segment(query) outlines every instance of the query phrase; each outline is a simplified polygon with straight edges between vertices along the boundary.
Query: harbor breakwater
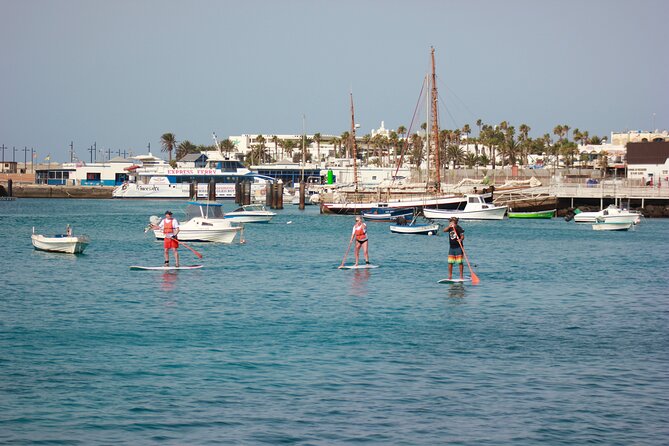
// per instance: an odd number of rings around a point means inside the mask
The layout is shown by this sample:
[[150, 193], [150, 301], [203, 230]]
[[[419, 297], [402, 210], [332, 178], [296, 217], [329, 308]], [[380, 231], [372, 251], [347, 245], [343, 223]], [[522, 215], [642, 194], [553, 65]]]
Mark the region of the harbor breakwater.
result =
[[49, 185], [27, 184], [19, 184], [13, 183], [10, 188], [9, 183], [2, 183], [0, 186], [0, 196], [12, 196], [18, 198], [68, 198], [91, 199], [107, 199], [112, 198], [113, 187], [107, 186], [64, 186], [60, 185], [56, 186]]

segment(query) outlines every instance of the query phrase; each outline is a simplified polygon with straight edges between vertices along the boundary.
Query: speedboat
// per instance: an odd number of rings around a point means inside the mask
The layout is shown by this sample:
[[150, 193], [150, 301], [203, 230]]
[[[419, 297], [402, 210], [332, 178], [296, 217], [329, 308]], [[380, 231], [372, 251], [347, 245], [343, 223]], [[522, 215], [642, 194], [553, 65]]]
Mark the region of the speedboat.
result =
[[44, 251], [77, 254], [83, 253], [90, 242], [89, 236], [85, 235], [80, 235], [76, 236], [72, 234], [72, 228], [68, 225], [66, 232], [66, 234], [59, 234], [51, 236], [40, 235], [35, 233], [35, 229], [33, 226], [32, 243], [35, 249]]
[[412, 217], [414, 213], [414, 208], [402, 208], [380, 207], [376, 207], [362, 213], [362, 217], [367, 221], [388, 222], [396, 221], [400, 216], [406, 219]]
[[635, 224], [641, 223], [641, 214], [637, 212], [625, 209], [621, 209], [612, 203], [606, 208], [602, 210], [594, 212], [579, 212], [574, 215], [574, 221], [577, 223], [595, 223], [597, 219], [601, 217], [607, 222], [615, 223], [616, 222], [629, 222]]
[[276, 214], [275, 212], [269, 211], [261, 204], [251, 204], [249, 205], [245, 205], [231, 212], [225, 213], [224, 218], [231, 221], [243, 223], [268, 223]]
[[423, 209], [423, 214], [426, 219], [449, 219], [453, 217], [464, 220], [502, 220], [507, 211], [508, 206], [496, 206], [492, 204], [486, 203], [482, 195], [464, 195], [467, 201], [463, 210], [433, 209]]
[[[184, 241], [215, 242], [229, 244], [233, 242], [237, 233], [244, 229], [239, 226], [233, 226], [230, 220], [225, 218], [222, 209], [222, 204], [210, 201], [190, 201], [185, 210], [187, 221], [179, 223], [178, 239]], [[164, 239], [165, 236], [161, 229], [154, 229], [154, 234], [157, 239]], [[150, 221], [153, 225], [157, 225], [160, 220], [158, 216], [152, 216]]]

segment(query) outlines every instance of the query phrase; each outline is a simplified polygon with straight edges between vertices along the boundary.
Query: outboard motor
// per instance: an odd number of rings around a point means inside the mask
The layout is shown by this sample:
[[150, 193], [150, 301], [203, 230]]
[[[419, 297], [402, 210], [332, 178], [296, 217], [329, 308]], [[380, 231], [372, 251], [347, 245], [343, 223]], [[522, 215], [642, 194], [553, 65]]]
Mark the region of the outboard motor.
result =
[[564, 218], [564, 220], [568, 222], [572, 220], [574, 218], [575, 214], [576, 213], [572, 210], [574, 209], [569, 209], [565, 215]]

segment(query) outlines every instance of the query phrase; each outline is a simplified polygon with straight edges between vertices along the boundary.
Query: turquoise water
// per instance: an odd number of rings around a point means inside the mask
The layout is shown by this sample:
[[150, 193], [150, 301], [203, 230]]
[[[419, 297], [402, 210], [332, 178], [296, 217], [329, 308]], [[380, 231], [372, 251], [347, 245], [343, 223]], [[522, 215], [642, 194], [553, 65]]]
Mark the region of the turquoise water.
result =
[[[443, 444], [476, 445], [595, 444], [665, 445], [669, 436], [669, 291], [669, 220], [645, 220], [634, 232], [602, 232], [558, 219], [542, 221], [463, 222], [466, 249], [481, 285], [438, 285], [437, 280], [446, 277], [447, 237], [391, 235], [385, 223], [369, 223], [371, 260], [381, 266], [374, 270], [338, 270], [349, 240], [353, 217], [319, 215], [316, 208], [287, 207], [268, 225], [246, 225], [244, 245], [192, 244], [203, 256], [204, 269], [174, 273], [130, 271], [129, 265], [160, 265], [163, 245], [142, 232], [150, 216], [182, 208], [182, 203], [161, 201], [45, 200], [0, 201], [2, 292], [0, 299], [0, 444]], [[33, 251], [29, 237], [33, 226], [43, 233], [61, 233], [67, 223], [93, 239], [84, 256]], [[182, 265], [199, 261], [188, 250], [181, 249]]]

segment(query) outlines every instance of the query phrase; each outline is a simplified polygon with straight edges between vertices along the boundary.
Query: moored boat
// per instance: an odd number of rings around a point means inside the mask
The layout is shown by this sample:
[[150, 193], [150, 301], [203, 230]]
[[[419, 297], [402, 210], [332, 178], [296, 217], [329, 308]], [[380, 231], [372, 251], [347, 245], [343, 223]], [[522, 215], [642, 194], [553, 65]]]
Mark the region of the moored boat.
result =
[[522, 212], [516, 212], [509, 210], [507, 214], [508, 218], [538, 219], [550, 219], [554, 217], [556, 213], [556, 208], [551, 210], [534, 211]]
[[608, 222], [629, 222], [635, 224], [641, 223], [641, 215], [640, 213], [620, 208], [612, 204], [606, 208], [599, 211], [591, 212], [580, 212], [575, 214], [573, 218], [576, 223], [595, 223], [598, 218], [603, 217]]
[[237, 209], [231, 212], [225, 213], [224, 218], [231, 221], [242, 223], [268, 223], [276, 214], [275, 212], [269, 211], [261, 204], [251, 204], [249, 205], [244, 205]]
[[465, 195], [467, 202], [463, 210], [430, 209], [423, 209], [423, 214], [426, 219], [449, 219], [452, 217], [465, 220], [502, 220], [507, 211], [508, 206], [496, 206], [492, 204], [486, 203], [482, 195], [475, 194]]
[[368, 221], [385, 222], [392, 222], [401, 217], [405, 219], [411, 218], [414, 213], [414, 208], [400, 208], [378, 207], [362, 213], [363, 218]]
[[634, 222], [626, 222], [622, 221], [616, 222], [610, 222], [605, 220], [599, 217], [593, 225], [592, 223], [592, 229], [602, 231], [604, 230], [609, 231], [627, 231], [633, 226]]
[[[228, 244], [233, 242], [237, 233], [242, 231], [242, 227], [238, 226], [233, 226], [230, 220], [224, 218], [221, 203], [205, 201], [190, 201], [186, 209], [186, 215], [188, 220], [179, 225], [178, 239], [184, 241], [215, 242]], [[164, 239], [165, 236], [161, 229], [154, 229], [154, 234], [157, 239]], [[159, 221], [158, 216], [152, 216], [150, 220], [151, 224], [157, 225]]]
[[35, 233], [35, 230], [33, 226], [33, 232], [31, 237], [34, 248], [38, 250], [73, 254], [78, 254], [83, 253], [86, 248], [90, 243], [90, 237], [86, 235], [73, 236], [72, 229], [68, 224], [66, 234], [59, 234], [51, 236], [47, 236]]
[[429, 223], [425, 224], [421, 223], [416, 223], [415, 218], [408, 224], [402, 224], [402, 219], [398, 220], [397, 224], [390, 226], [390, 231], [394, 233], [403, 234], [426, 235], [439, 235], [440, 227], [440, 223]]

